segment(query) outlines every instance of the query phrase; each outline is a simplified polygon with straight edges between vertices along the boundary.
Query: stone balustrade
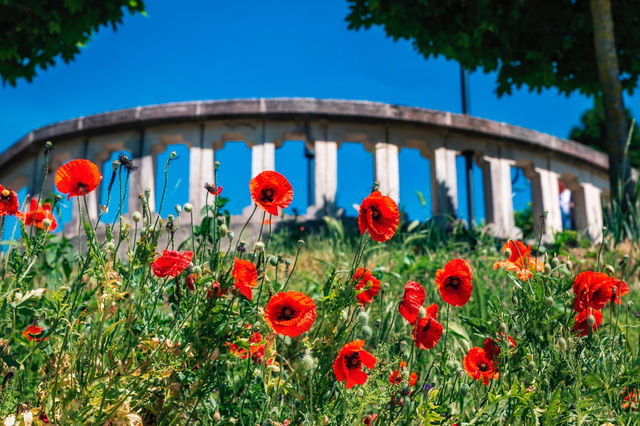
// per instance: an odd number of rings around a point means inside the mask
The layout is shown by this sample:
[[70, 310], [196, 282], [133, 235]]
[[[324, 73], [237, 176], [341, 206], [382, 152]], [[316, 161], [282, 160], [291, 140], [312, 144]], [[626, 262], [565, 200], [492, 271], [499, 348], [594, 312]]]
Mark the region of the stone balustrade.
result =
[[[140, 209], [137, 194], [148, 188], [155, 193], [160, 185], [156, 182], [157, 156], [172, 144], [185, 144], [190, 151], [189, 172], [189, 199], [197, 213], [204, 204], [206, 195], [202, 184], [213, 182], [213, 165], [218, 151], [231, 141], [244, 141], [251, 150], [251, 176], [275, 168], [276, 149], [287, 140], [301, 140], [313, 154], [312, 200], [304, 219], [316, 218], [335, 207], [338, 170], [338, 149], [343, 142], [359, 142], [373, 155], [374, 176], [381, 184], [380, 190], [398, 202], [400, 198], [400, 178], [399, 151], [405, 148], [416, 148], [431, 164], [431, 193], [434, 215], [455, 215], [458, 204], [456, 156], [469, 152], [482, 170], [486, 224], [493, 234], [502, 238], [518, 238], [520, 234], [514, 223], [511, 167], [521, 168], [531, 183], [532, 209], [535, 220], [547, 211], [544, 229], [540, 229], [540, 221], [534, 220], [536, 230], [549, 240], [562, 226], [559, 201], [558, 180], [565, 182], [574, 195], [576, 228], [595, 240], [601, 239], [602, 219], [601, 201], [608, 196], [608, 160], [605, 155], [580, 144], [531, 130], [469, 116], [431, 110], [360, 101], [304, 99], [246, 99], [242, 100], [189, 102], [142, 107], [104, 113], [56, 123], [32, 131], [0, 155], [0, 183], [11, 188], [27, 187], [32, 195], [39, 190], [43, 168], [41, 150], [44, 141], [51, 140], [56, 146], [49, 169], [53, 172], [63, 163], [73, 158], [87, 158], [102, 166], [114, 152], [129, 151], [138, 169], [130, 175], [128, 214]], [[101, 187], [88, 197], [90, 215], [97, 218]], [[65, 225], [64, 232], [72, 238], [77, 231], [77, 208], [73, 207], [73, 221]], [[50, 172], [45, 188], [53, 188], [53, 178]], [[150, 209], [156, 210], [155, 201], [151, 196]], [[242, 215], [252, 211], [249, 205]]]

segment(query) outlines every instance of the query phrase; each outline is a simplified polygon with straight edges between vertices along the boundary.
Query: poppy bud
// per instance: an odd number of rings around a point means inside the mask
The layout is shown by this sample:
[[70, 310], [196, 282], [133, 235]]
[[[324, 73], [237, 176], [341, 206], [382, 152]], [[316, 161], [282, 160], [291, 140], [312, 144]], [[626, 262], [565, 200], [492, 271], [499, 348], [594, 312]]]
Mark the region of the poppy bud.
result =
[[546, 306], [551, 307], [554, 303], [554, 301], [553, 297], [549, 296], [548, 295], [545, 299], [545, 302]]
[[587, 323], [590, 329], [591, 328], [592, 328], [596, 322], [594, 315], [593, 316], [592, 314], [587, 317]]
[[228, 231], [228, 227], [224, 223], [220, 225], [219, 228], [220, 237], [223, 238], [226, 236], [227, 236]]
[[501, 322], [499, 326], [501, 333], [506, 334], [507, 334], [508, 330], [506, 323], [502, 322]]
[[560, 261], [559, 260], [555, 255], [554, 257], [553, 257], [551, 262], [553, 267], [555, 268], [555, 267], [559, 266]]
[[305, 245], [305, 241], [304, 241], [300, 239], [300, 240], [297, 241], [298, 246], [299, 248], [303, 248]]
[[371, 337], [372, 335], [372, 328], [367, 325], [366, 325], [362, 327], [361, 331], [361, 335], [363, 339], [367, 339]]
[[112, 168], [114, 172], [119, 168], [120, 164], [120, 163], [118, 160], [114, 160], [112, 163]]
[[260, 241], [259, 241], [255, 243], [254, 247], [254, 251], [257, 252], [263, 252], [265, 247], [265, 246], [264, 242]]
[[604, 269], [607, 274], [612, 276], [613, 275], [615, 274], [615, 269], [610, 265], [608, 264], [604, 266]]
[[464, 396], [468, 393], [470, 389], [468, 384], [466, 383], [464, 383], [460, 386], [459, 390], [461, 395]]
[[214, 164], [214, 169], [217, 170], [218, 170], [219, 166], [220, 168], [220, 163], [219, 161], [215, 161]]
[[220, 412], [216, 411], [213, 416], [214, 423], [215, 422], [219, 422], [221, 418]]
[[53, 146], [52, 142], [50, 141], [46, 141], [45, 144], [45, 149], [50, 150]]
[[275, 267], [278, 263], [278, 260], [276, 256], [270, 255], [269, 255], [268, 259], [270, 264]]
[[569, 259], [565, 264], [567, 268], [567, 269], [572, 270], [573, 266], [573, 264]]
[[[232, 241], [233, 240], [235, 235], [233, 231], [231, 231], [227, 233], [227, 239], [228, 237], [229, 241]], [[226, 229], [226, 226], [225, 227]]]
[[287, 267], [289, 267], [292, 263], [291, 259], [287, 258], [286, 258], [284, 262]]
[[145, 188], [144, 193], [144, 197], [147, 199], [149, 199], [151, 195], [151, 189], [149, 188]]
[[142, 218], [142, 216], [140, 212], [139, 211], [135, 211], [132, 215], [134, 222], [139, 222]]
[[189, 213], [193, 211], [193, 205], [189, 203], [185, 203], [183, 208], [185, 212]]
[[418, 314], [418, 317], [421, 318], [421, 319], [426, 317], [427, 313], [426, 314], [426, 309], [422, 306], [420, 306]]
[[358, 316], [357, 317], [357, 322], [360, 324], [364, 324], [364, 325], [368, 324], [369, 318], [369, 316], [367, 312], [363, 310], [364, 311], [359, 312]]
[[545, 273], [548, 274], [551, 272], [551, 265], [549, 263], [545, 263], [544, 266]]
[[42, 220], [42, 224], [46, 230], [47, 229], [50, 227], [50, 226], [52, 222], [51, 221], [49, 218], [45, 218]]
[[315, 366], [315, 363], [313, 357], [309, 354], [305, 354], [301, 361], [302, 368], [307, 371], [311, 371]]
[[182, 212], [182, 207], [178, 204], [176, 205], [175, 206], [175, 210], [178, 215]]
[[536, 363], [532, 360], [533, 361], [529, 361], [528, 366], [527, 366], [530, 371], [534, 371], [536, 367]]
[[177, 153], [176, 151], [172, 151], [170, 154], [170, 155], [169, 159], [172, 160], [176, 158], [177, 157]]
[[557, 340], [558, 347], [561, 351], [565, 351], [567, 348], [567, 343], [565, 339], [561, 337]]

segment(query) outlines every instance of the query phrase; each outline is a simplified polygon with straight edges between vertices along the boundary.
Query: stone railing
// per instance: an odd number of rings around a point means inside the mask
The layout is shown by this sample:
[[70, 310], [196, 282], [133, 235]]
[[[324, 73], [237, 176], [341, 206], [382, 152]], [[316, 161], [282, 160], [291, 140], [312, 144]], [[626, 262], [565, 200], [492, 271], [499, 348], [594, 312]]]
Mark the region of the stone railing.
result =
[[[504, 238], [520, 236], [514, 222], [510, 167], [522, 168], [531, 183], [533, 217], [538, 218], [544, 210], [548, 212], [543, 235], [547, 238], [562, 227], [557, 183], [561, 178], [573, 193], [576, 227], [596, 241], [601, 237], [602, 221], [601, 199], [608, 196], [608, 160], [605, 155], [580, 144], [531, 130], [469, 116], [424, 109], [361, 101], [294, 99], [255, 99], [189, 102], [148, 106], [110, 112], [60, 122], [32, 131], [0, 155], [0, 183], [11, 188], [27, 187], [30, 194], [38, 191], [43, 169], [41, 149], [44, 142], [51, 139], [56, 148], [50, 166], [50, 172], [72, 158], [87, 158], [101, 166], [115, 152], [129, 150], [139, 168], [130, 177], [128, 214], [140, 208], [136, 195], [146, 188], [156, 189], [156, 158], [169, 144], [185, 144], [190, 150], [189, 179], [189, 199], [197, 213], [206, 201], [202, 183], [213, 181], [213, 166], [216, 154], [228, 141], [244, 141], [251, 149], [251, 175], [275, 168], [275, 150], [286, 140], [301, 140], [314, 155], [313, 202], [302, 219], [317, 218], [335, 203], [338, 168], [338, 149], [342, 142], [358, 142], [374, 155], [374, 172], [383, 192], [398, 201], [400, 189], [398, 152], [403, 148], [414, 148], [431, 161], [431, 195], [434, 215], [455, 214], [458, 200], [457, 188], [456, 155], [470, 155], [483, 172], [484, 200], [487, 224], [494, 235]], [[99, 189], [88, 196], [90, 214], [97, 218]], [[74, 207], [72, 220], [63, 231], [71, 237], [77, 232], [76, 211]], [[541, 222], [534, 220], [537, 232]], [[51, 181], [44, 188], [52, 188]]]

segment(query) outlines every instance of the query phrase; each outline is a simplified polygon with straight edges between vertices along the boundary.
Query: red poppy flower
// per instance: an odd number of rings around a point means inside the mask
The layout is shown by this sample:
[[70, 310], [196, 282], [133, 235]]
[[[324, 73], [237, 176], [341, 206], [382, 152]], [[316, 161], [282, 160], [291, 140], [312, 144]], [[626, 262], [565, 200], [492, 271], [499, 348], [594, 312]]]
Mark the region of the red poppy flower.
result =
[[368, 415], [363, 418], [363, 424], [368, 425], [375, 423], [378, 416], [377, 414], [371, 414], [373, 415]]
[[436, 345], [443, 333], [443, 326], [437, 321], [438, 307], [435, 303], [426, 308], [426, 316], [416, 320], [412, 333], [412, 337], [417, 347], [421, 349], [431, 349]]
[[[253, 361], [259, 364], [263, 363], [265, 345], [261, 335], [259, 332], [252, 332], [249, 341], [249, 351], [235, 343], [226, 342], [225, 345], [229, 347], [230, 353], [236, 357], [242, 359], [246, 359], [250, 354]], [[251, 329], [253, 327], [249, 324], [245, 324], [247, 329]]]
[[358, 223], [361, 234], [364, 234], [367, 230], [375, 241], [382, 242], [386, 241], [393, 237], [399, 222], [399, 211], [396, 203], [389, 197], [383, 195], [378, 191], [374, 191], [362, 201], [359, 211]]
[[484, 385], [489, 385], [489, 379], [497, 379], [499, 376], [497, 369], [493, 362], [487, 355], [483, 348], [476, 347], [472, 347], [464, 359], [463, 363], [465, 370], [469, 376], [476, 380], [482, 379]]
[[417, 282], [412, 281], [408, 281], [405, 285], [403, 300], [400, 303], [398, 308], [400, 313], [410, 324], [414, 323], [418, 316], [420, 307], [423, 305], [426, 297], [424, 288]]
[[[401, 383], [403, 379], [402, 375], [404, 370], [407, 366], [406, 361], [401, 361], [398, 369], [393, 371], [389, 377], [389, 383], [393, 385]], [[417, 375], [415, 372], [411, 372], [409, 379], [409, 387], [414, 386], [417, 381]]]
[[367, 351], [363, 349], [364, 344], [364, 340], [356, 340], [344, 345], [340, 351], [333, 365], [334, 373], [339, 383], [346, 380], [346, 389], [352, 388], [356, 384], [361, 385], [366, 383], [368, 375], [362, 371], [362, 365], [366, 366], [370, 370], [374, 368], [377, 360], [374, 356]]
[[218, 281], [214, 281], [211, 288], [207, 290], [206, 297], [207, 299], [211, 297], [212, 296], [217, 298], [222, 296], [227, 293], [227, 289], [222, 289]]
[[274, 216], [278, 216], [278, 207], [285, 208], [289, 206], [293, 197], [293, 190], [291, 185], [285, 177], [279, 173], [274, 171], [263, 171], [250, 181], [250, 190], [251, 196], [254, 202], [263, 209]]
[[494, 263], [494, 269], [498, 269], [499, 267], [503, 267], [509, 271], [516, 272], [519, 279], [526, 282], [533, 274], [532, 271], [544, 271], [544, 263], [530, 256], [531, 247], [519, 241], [508, 240], [504, 245], [502, 250], [506, 253], [510, 253], [509, 259]]
[[5, 188], [0, 184], [0, 216], [11, 215], [17, 215], [19, 212], [19, 203], [18, 198], [16, 192]]
[[193, 274], [189, 274], [186, 278], [186, 285], [189, 290], [194, 291], [195, 289], [195, 284], [197, 283], [198, 275], [194, 273]]
[[[45, 203], [42, 207], [39, 206], [37, 201], [35, 198], [31, 198], [29, 207], [29, 211], [25, 214], [23, 219], [25, 226], [33, 225], [45, 231], [55, 231], [57, 227], [57, 221], [51, 210], [51, 207], [49, 203]], [[47, 218], [51, 223], [47, 230], [43, 222]]]
[[239, 290], [241, 294], [245, 296], [247, 299], [252, 300], [252, 288], [257, 286], [257, 280], [258, 276], [256, 268], [252, 262], [245, 260], [241, 260], [236, 257], [234, 261], [234, 265], [232, 274], [234, 281], [235, 288]]
[[56, 187], [61, 193], [68, 194], [67, 199], [73, 196], [81, 196], [93, 192], [103, 178], [99, 171], [98, 166], [88, 160], [80, 159], [76, 159], [68, 162], [58, 169], [55, 176], [55, 183]]
[[[579, 312], [583, 311], [587, 306], [595, 309], [601, 309], [605, 306], [606, 302], [615, 298], [614, 280], [606, 274], [592, 271], [586, 271], [577, 275], [573, 284], [573, 291], [575, 296], [573, 309]], [[628, 287], [625, 289], [628, 291]]]
[[[31, 324], [33, 325], [28, 326], [27, 330], [26, 331], [22, 331], [22, 333], [27, 339], [31, 341], [35, 339], [37, 341], [35, 342], [40, 342], [42, 339], [41, 335], [43, 330], [45, 330], [41, 327]], [[49, 338], [48, 337], [44, 339], [45, 341]]]
[[295, 337], [309, 330], [316, 318], [316, 306], [312, 299], [302, 293], [294, 291], [276, 293], [269, 301], [265, 309], [265, 321], [276, 333], [291, 337]]
[[626, 410], [631, 408], [635, 411], [637, 411], [640, 404], [640, 395], [637, 391], [637, 389], [632, 388], [627, 391], [627, 387], [624, 387], [623, 394], [623, 399], [622, 408]]
[[[500, 353], [500, 348], [499, 344], [501, 341], [500, 337], [496, 336], [495, 341], [490, 337], [485, 340], [483, 347], [488, 358], [493, 361], [497, 360]], [[514, 348], [518, 346], [515, 341], [510, 335], [506, 337], [509, 347]], [[505, 333], [500, 333], [503, 338]]]
[[590, 308], [586, 308], [577, 315], [574, 320], [574, 325], [572, 331], [576, 332], [580, 336], [585, 336], [589, 334], [589, 330], [588, 317], [593, 314], [595, 321], [591, 329], [595, 332], [602, 322], [603, 316], [601, 311], [594, 309]]
[[357, 298], [358, 302], [364, 307], [368, 303], [372, 303], [373, 297], [377, 294], [380, 289], [380, 284], [379, 280], [375, 278], [370, 270], [360, 267], [355, 273], [353, 280], [357, 281], [356, 290], [364, 290], [358, 293]]
[[441, 295], [444, 301], [455, 306], [462, 306], [468, 302], [472, 292], [472, 271], [468, 263], [462, 259], [453, 259], [446, 264], [443, 270], [436, 270], [436, 284]]
[[161, 278], [167, 276], [176, 277], [190, 265], [193, 255], [192, 251], [186, 251], [182, 253], [178, 251], [170, 250], [163, 250], [163, 255], [153, 261], [151, 265], [153, 271], [156, 276]]
[[621, 297], [629, 293], [629, 288], [625, 281], [612, 278], [614, 290], [615, 290], [612, 300], [613, 303], [622, 304]]

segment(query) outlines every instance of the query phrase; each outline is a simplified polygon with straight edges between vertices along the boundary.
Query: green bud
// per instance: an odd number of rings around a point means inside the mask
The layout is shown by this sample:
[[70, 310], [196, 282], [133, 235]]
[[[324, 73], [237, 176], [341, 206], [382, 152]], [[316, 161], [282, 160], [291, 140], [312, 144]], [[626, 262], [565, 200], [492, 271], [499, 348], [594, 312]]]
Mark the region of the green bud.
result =
[[549, 296], [548, 295], [545, 299], [545, 304], [548, 308], [549, 307], [553, 306], [554, 302], [554, 301], [553, 297]]
[[260, 241], [259, 241], [255, 243], [254, 247], [254, 251], [259, 253], [260, 252], [264, 251], [265, 247], [265, 246], [264, 242]]
[[214, 164], [214, 169], [217, 170], [218, 170], [220, 166], [220, 162], [219, 161], [215, 161]]
[[278, 262], [278, 260], [276, 256], [270, 255], [268, 256], [268, 260], [270, 264], [270, 265], [275, 266], [273, 267], [277, 266]]
[[559, 266], [560, 261], [559, 260], [555, 255], [554, 257], [553, 257], [551, 262], [553, 267], [555, 268], [555, 267]]
[[147, 200], [148, 199], [151, 197], [151, 189], [149, 188], [145, 188], [144, 192], [144, 196]]
[[361, 335], [364, 340], [369, 339], [372, 335], [372, 329], [368, 325], [364, 325], [361, 330]]
[[613, 276], [615, 273], [615, 269], [610, 265], [608, 264], [604, 266], [604, 270], [608, 275]]
[[177, 153], [176, 151], [172, 151], [170, 154], [170, 155], [169, 159], [172, 160], [176, 158], [177, 157]]
[[185, 203], [183, 208], [185, 212], [189, 213], [193, 211], [193, 205], [189, 203]]
[[313, 370], [315, 366], [315, 362], [313, 358], [310, 354], [305, 354], [301, 361], [301, 365], [304, 370], [309, 371]]
[[368, 324], [369, 318], [369, 316], [367, 312], [363, 310], [361, 311], [360, 311], [357, 317], [357, 322], [360, 324]]
[[[229, 241], [233, 241], [233, 240], [235, 236], [234, 232], [232, 231], [231, 231], [227, 233], [227, 237]], [[221, 225], [221, 226], [225, 226], [226, 229], [226, 226], [225, 225]]]
[[292, 260], [288, 258], [286, 258], [284, 262], [287, 267], [288, 267], [292, 264]]
[[545, 273], [548, 274], [551, 272], [551, 265], [549, 263], [545, 263], [544, 266]]
[[467, 395], [470, 389], [468, 384], [466, 383], [462, 383], [459, 389], [460, 392], [462, 396], [463, 396]]
[[178, 215], [182, 212], [182, 207], [178, 204], [175, 205], [175, 210]]
[[533, 372], [534, 370], [535, 372], [536, 364], [533, 360], [531, 362], [530, 360], [527, 366], [528, 369]]
[[587, 323], [589, 327], [589, 328], [593, 328], [596, 322], [594, 315], [589, 315], [587, 318]]
[[224, 238], [226, 235], [227, 237], [228, 229], [227, 225], [223, 223], [219, 227], [219, 233], [221, 238]]
[[557, 341], [558, 347], [561, 351], [565, 351], [567, 348], [567, 344], [566, 340], [562, 337], [560, 337]]
[[573, 268], [573, 263], [569, 260], [567, 260], [567, 262], [565, 264], [567, 268], [567, 269], [572, 270]]
[[140, 212], [139, 211], [135, 211], [132, 215], [134, 222], [139, 222], [142, 218], [142, 216]]
[[299, 248], [303, 248], [305, 245], [305, 241], [304, 241], [300, 239], [300, 240], [297, 241], [298, 246]]

